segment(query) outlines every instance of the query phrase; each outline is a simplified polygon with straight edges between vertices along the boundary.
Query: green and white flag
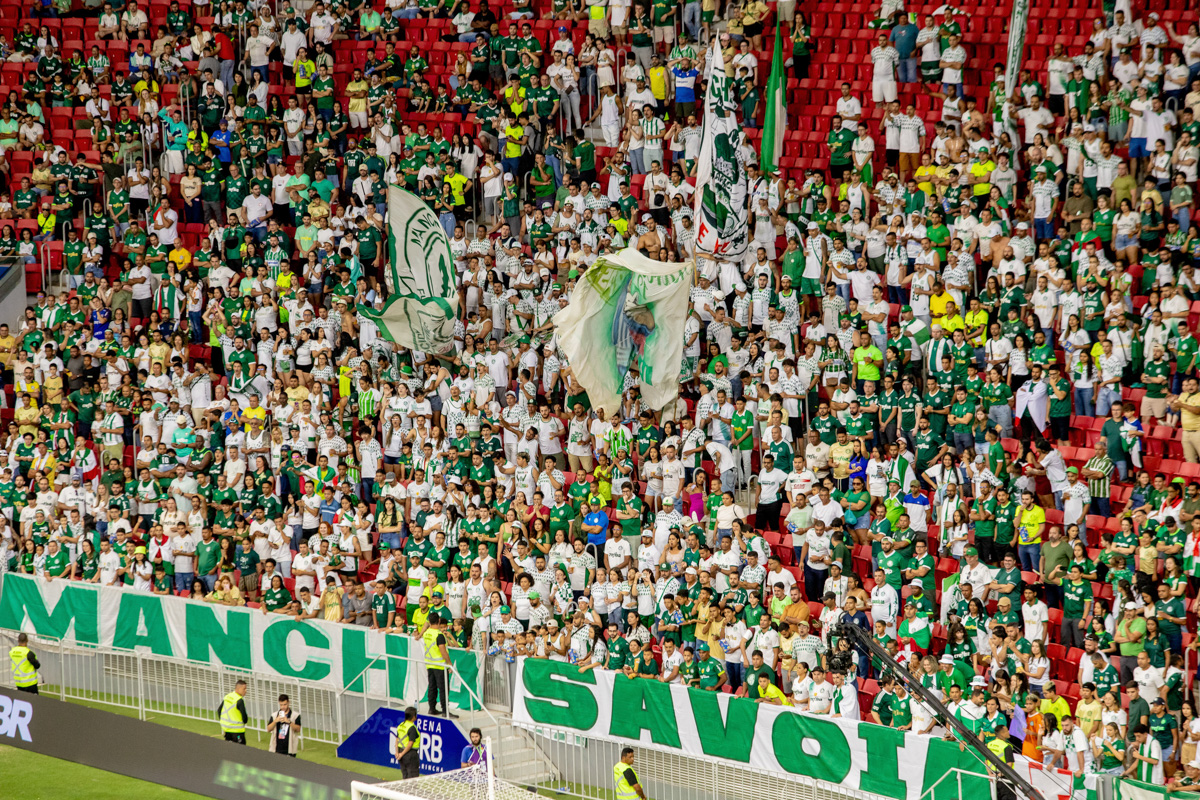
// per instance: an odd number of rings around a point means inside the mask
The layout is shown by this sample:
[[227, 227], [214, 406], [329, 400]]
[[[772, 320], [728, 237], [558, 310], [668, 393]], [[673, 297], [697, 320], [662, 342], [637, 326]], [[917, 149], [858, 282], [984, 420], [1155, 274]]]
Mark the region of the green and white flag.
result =
[[742, 134], [735, 112], [738, 105], [732, 90], [732, 80], [727, 73], [718, 39], [714, 36], [706, 61], [712, 66], [704, 103], [703, 135], [698, 165], [695, 198], [695, 247], [697, 253], [723, 260], [738, 261], [745, 255], [748, 245], [747, 189], [740, 145]]
[[581, 277], [566, 307], [553, 317], [558, 345], [563, 350], [577, 380], [587, 392], [592, 405], [613, 414], [619, 407], [630, 364], [637, 363], [643, 399], [650, 408], [659, 409], [674, 401], [678, 391], [683, 349], [683, 330], [687, 315], [693, 270], [690, 264], [665, 263], [645, 257], [632, 247], [611, 256], [602, 256]]
[[785, 98], [786, 78], [779, 22], [777, 17], [772, 65], [766, 93], [766, 109], [761, 148], [760, 163], [764, 170], [773, 170], [778, 168], [783, 149], [783, 143], [788, 122]]
[[388, 220], [385, 280], [388, 295], [381, 311], [361, 304], [358, 311], [377, 324], [384, 338], [408, 348], [433, 353], [445, 353], [452, 349], [458, 301], [457, 278], [448, 238], [436, 215], [421, 199], [396, 185], [388, 188]]
[[[1019, 74], [1022, 66], [1030, 4], [1029, 0], [1014, 0], [1011, 12], [1004, 82], [1005, 98], [1011, 98], [1019, 85]], [[1015, 135], [1016, 129], [1011, 102], [1005, 102], [1002, 116], [1003, 126]]]
[[1114, 793], [1115, 800], [1165, 800], [1170, 797], [1179, 800], [1194, 800], [1198, 794], [1191, 792], [1180, 792], [1176, 793], [1168, 792], [1165, 787], [1130, 779], [1122, 779], [1117, 781]]

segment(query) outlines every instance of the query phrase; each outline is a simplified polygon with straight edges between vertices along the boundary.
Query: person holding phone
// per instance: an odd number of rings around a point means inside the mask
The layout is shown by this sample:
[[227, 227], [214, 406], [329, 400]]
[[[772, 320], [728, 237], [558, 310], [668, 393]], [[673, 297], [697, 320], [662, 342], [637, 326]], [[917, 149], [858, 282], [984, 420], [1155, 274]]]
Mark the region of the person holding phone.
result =
[[278, 698], [279, 708], [267, 724], [268, 742], [268, 751], [289, 756], [295, 758], [297, 754], [301, 725], [301, 718], [299, 713], [290, 707], [290, 697], [286, 694], [280, 694]]

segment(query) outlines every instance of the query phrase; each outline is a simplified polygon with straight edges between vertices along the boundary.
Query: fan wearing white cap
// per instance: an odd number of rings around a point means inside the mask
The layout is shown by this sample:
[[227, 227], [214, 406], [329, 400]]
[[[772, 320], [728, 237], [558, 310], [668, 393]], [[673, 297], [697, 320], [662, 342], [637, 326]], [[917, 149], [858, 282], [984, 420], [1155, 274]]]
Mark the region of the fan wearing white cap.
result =
[[1184, 764], [1185, 775], [1181, 778], [1177, 777], [1168, 785], [1169, 789], [1185, 787], [1192, 787], [1200, 785], [1200, 758], [1194, 758]]
[[949, 653], [942, 655], [939, 662], [940, 669], [936, 677], [937, 688], [942, 692], [943, 703], [949, 695], [950, 686], [957, 686], [965, 693], [970, 685], [970, 679]]
[[660, 251], [665, 245], [665, 230], [659, 229], [653, 215], [644, 212], [640, 217], [641, 226], [645, 226], [645, 231], [637, 237], [636, 248], [649, 258], [657, 260]]

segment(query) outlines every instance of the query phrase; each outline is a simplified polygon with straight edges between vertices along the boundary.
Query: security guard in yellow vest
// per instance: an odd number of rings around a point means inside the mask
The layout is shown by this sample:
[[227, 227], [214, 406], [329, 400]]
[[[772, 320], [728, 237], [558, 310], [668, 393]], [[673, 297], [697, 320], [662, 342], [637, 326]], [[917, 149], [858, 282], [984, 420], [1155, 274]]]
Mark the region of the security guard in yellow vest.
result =
[[420, 758], [419, 760], [420, 736], [416, 725], [417, 715], [417, 709], [411, 706], [406, 708], [404, 720], [393, 731], [395, 738], [395, 757], [400, 766], [404, 779], [419, 777]]
[[[990, 740], [986, 746], [997, 758], [1007, 764], [1013, 764], [1015, 760], [1007, 722], [1000, 721], [995, 728], [995, 737]], [[997, 790], [996, 795], [998, 800], [1016, 800], [1016, 793], [1013, 788], [1003, 777], [999, 777], [996, 783]], [[989, 762], [988, 769], [991, 774], [998, 775], [998, 770]]]
[[243, 745], [247, 744], [245, 734], [248, 715], [244, 699], [247, 691], [247, 685], [245, 681], [240, 680], [235, 684], [235, 689], [224, 697], [218, 711], [220, 723], [225, 740]]
[[44, 204], [36, 219], [39, 229], [38, 237], [45, 237], [53, 233], [57, 221], [56, 215], [49, 204]]
[[17, 640], [17, 645], [10, 650], [11, 672], [15, 687], [20, 691], [35, 694], [39, 693], [39, 678], [37, 670], [41, 667], [37, 657], [28, 647], [28, 636], [24, 633], [19, 633]]
[[616, 800], [646, 800], [646, 796], [640, 784], [637, 774], [633, 768], [634, 756], [634, 750], [630, 747], [624, 747], [621, 753], [621, 760], [613, 767]]
[[[449, 657], [445, 632], [447, 617], [437, 613], [430, 613], [428, 619], [429, 625], [424, 631], [422, 638], [427, 671], [429, 715], [444, 715], [457, 719], [457, 715], [449, 713], [448, 702], [447, 670], [449, 663]], [[435, 589], [434, 597], [439, 599], [442, 593]], [[439, 697], [442, 705], [442, 712], [438, 711]]]

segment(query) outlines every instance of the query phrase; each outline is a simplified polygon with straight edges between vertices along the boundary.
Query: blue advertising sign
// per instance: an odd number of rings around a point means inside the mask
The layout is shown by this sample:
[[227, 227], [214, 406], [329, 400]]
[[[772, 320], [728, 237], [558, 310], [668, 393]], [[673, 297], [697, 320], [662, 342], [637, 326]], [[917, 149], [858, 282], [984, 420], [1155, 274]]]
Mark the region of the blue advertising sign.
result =
[[[403, 709], [379, 708], [336, 749], [338, 757], [391, 767], [398, 769], [399, 765], [395, 757], [396, 747], [395, 729], [404, 719]], [[419, 714], [416, 722], [420, 735], [420, 774], [432, 774], [459, 769], [462, 751], [469, 745], [469, 740], [453, 720]]]

